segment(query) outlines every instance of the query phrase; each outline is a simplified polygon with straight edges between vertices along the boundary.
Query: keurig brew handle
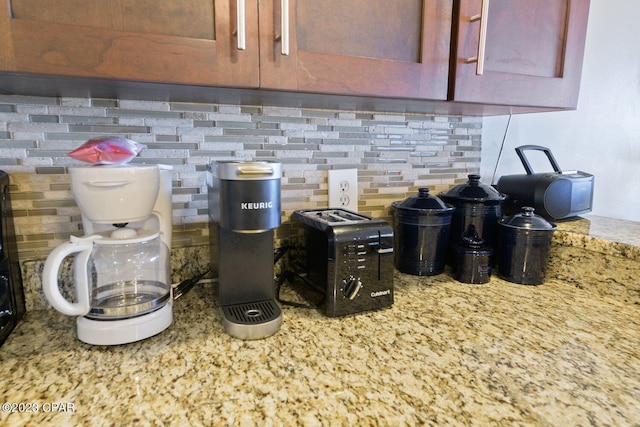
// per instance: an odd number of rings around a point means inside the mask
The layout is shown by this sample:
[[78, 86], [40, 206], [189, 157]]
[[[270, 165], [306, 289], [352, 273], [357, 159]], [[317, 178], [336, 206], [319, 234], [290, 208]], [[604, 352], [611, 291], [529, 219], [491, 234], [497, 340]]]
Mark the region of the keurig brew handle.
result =
[[249, 165], [247, 166], [239, 166], [238, 171], [239, 175], [273, 175], [273, 168], [269, 166], [259, 166]]
[[549, 148], [541, 146], [535, 145], [525, 145], [514, 148], [523, 165], [528, 175], [534, 173], [530, 164], [524, 154], [524, 150], [534, 150], [543, 151], [546, 155], [552, 166], [555, 172], [561, 173], [561, 170], [559, 166]]

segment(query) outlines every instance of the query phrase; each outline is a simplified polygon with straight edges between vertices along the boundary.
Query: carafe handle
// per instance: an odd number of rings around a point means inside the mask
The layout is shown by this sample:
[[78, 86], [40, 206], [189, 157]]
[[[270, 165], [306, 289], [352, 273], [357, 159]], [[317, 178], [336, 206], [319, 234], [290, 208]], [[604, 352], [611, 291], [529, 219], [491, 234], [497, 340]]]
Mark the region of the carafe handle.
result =
[[[92, 235], [87, 237], [80, 238], [72, 236], [69, 241], [55, 248], [46, 259], [43, 272], [43, 289], [45, 296], [51, 305], [57, 310], [64, 314], [72, 316], [79, 316], [87, 314], [90, 309], [90, 293], [87, 272], [87, 265], [93, 246], [93, 242], [101, 236]], [[77, 302], [73, 303], [68, 301], [60, 292], [58, 281], [58, 277], [60, 266], [65, 257], [76, 253], [80, 253], [74, 261], [74, 282]]]

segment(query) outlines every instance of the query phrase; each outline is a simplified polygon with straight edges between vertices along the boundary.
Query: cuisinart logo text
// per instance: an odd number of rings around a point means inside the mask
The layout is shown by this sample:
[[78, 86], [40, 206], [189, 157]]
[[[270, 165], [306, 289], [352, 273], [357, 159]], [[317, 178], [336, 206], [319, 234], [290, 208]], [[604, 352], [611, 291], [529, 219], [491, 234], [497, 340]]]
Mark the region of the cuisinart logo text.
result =
[[273, 202], [269, 201], [270, 202], [249, 202], [241, 203], [241, 210], [255, 210], [268, 209], [273, 208]]
[[372, 298], [388, 295], [392, 294], [390, 289], [388, 289], [386, 290], [371, 292], [371, 294], [370, 294]]

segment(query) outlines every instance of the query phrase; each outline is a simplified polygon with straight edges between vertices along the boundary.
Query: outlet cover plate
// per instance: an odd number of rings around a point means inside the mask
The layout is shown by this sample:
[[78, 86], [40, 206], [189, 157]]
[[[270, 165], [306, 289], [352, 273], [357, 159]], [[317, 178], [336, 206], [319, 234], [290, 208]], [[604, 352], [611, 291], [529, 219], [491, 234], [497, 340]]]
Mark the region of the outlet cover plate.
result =
[[329, 208], [340, 208], [355, 212], [358, 212], [358, 184], [357, 169], [337, 169], [328, 171], [328, 186]]

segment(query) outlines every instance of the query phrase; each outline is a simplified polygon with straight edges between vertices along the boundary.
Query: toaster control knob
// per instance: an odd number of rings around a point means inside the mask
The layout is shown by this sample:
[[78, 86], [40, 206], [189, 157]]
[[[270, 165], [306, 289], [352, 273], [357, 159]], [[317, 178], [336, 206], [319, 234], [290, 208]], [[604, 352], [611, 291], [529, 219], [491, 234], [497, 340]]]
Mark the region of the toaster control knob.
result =
[[359, 277], [349, 276], [348, 278], [343, 280], [342, 293], [343, 291], [344, 296], [350, 300], [353, 300], [358, 294], [363, 285]]

